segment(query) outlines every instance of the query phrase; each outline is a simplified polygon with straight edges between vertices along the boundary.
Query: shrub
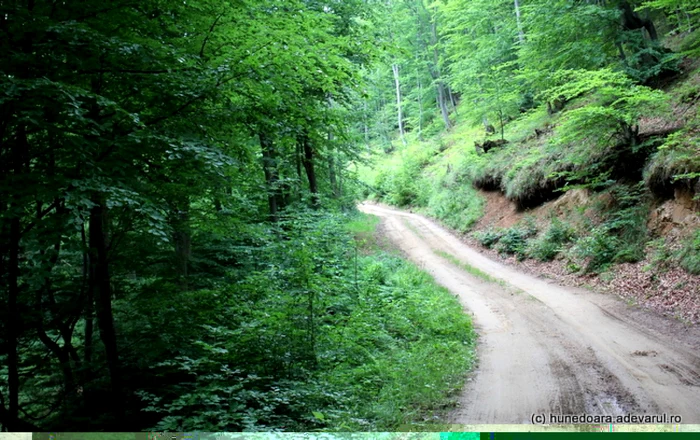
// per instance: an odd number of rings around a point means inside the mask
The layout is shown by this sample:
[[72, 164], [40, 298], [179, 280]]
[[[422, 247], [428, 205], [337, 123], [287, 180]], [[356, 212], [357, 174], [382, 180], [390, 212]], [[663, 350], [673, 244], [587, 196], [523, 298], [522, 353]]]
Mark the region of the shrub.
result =
[[426, 213], [441, 220], [450, 227], [460, 232], [465, 232], [473, 226], [483, 214], [484, 200], [472, 186], [469, 182], [464, 182], [452, 172], [438, 177], [430, 176], [424, 177], [420, 183], [421, 193], [418, 199], [418, 204], [425, 207]]
[[536, 235], [537, 231], [533, 220], [529, 218], [519, 225], [505, 230], [498, 243], [497, 250], [502, 254], [516, 255], [519, 260], [523, 260], [526, 256], [526, 252], [528, 243], [528, 239]]
[[690, 273], [696, 275], [700, 275], [700, 230], [697, 230], [684, 245], [679, 254], [681, 266]]
[[143, 401], [144, 419], [152, 429], [174, 431], [239, 431], [392, 430], [401, 425], [423, 420], [426, 414], [444, 406], [450, 394], [459, 389], [474, 360], [475, 337], [471, 322], [456, 299], [416, 266], [394, 256], [368, 250], [355, 257], [352, 234], [359, 243], [371, 239], [377, 220], [370, 216], [346, 216], [309, 213], [285, 217], [274, 236], [284, 238], [266, 241], [265, 230], [244, 246], [234, 241], [228, 245], [238, 264], [231, 268], [231, 282], [218, 285], [215, 289], [183, 291], [177, 285], [152, 292], [152, 286], [117, 304], [119, 313], [132, 315], [137, 324], [120, 328], [126, 339], [135, 341], [139, 350], [126, 350], [126, 358], [137, 359], [141, 366], [136, 396]]
[[575, 236], [575, 232], [572, 226], [566, 224], [559, 219], [555, 217], [552, 221], [547, 231], [538, 239], [532, 241], [528, 250], [528, 255], [531, 257], [541, 261], [551, 261], [560, 253], [564, 245], [571, 242]]
[[484, 231], [475, 231], [472, 235], [481, 245], [487, 248], [490, 248], [500, 240], [504, 232], [494, 229], [489, 229]]
[[633, 186], [617, 186], [612, 189], [611, 193], [616, 204], [616, 208], [608, 214], [606, 225], [611, 233], [620, 238], [620, 246], [613, 259], [615, 263], [636, 262], [644, 258], [646, 245], [648, 237], [647, 220], [649, 209], [648, 201], [641, 184]]
[[608, 268], [613, 262], [621, 245], [619, 238], [612, 234], [606, 226], [593, 228], [590, 235], [579, 238], [575, 243], [572, 250], [574, 256], [587, 261], [583, 268], [585, 273], [596, 272], [601, 272]]

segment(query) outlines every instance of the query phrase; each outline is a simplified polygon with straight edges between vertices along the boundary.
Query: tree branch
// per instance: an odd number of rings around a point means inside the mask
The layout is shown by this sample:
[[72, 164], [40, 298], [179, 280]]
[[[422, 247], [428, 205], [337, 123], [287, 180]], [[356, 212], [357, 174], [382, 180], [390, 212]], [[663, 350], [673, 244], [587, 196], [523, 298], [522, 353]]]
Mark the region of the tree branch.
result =
[[205, 47], [214, 30], [214, 29], [219, 21], [223, 16], [225, 12], [221, 12], [216, 18], [210, 27], [208, 32], [204, 39], [200, 50], [199, 55], [200, 58], [204, 58], [204, 53]]

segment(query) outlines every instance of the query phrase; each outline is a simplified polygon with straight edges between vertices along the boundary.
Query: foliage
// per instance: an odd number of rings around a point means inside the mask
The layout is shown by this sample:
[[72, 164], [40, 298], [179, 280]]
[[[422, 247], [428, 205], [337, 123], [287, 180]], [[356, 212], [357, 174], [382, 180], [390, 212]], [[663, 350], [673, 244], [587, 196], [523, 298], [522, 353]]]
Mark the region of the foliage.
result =
[[[367, 219], [352, 217], [349, 222], [336, 216], [319, 216], [310, 222], [294, 216], [284, 226], [284, 245], [272, 242], [254, 251], [248, 258], [263, 254], [272, 259], [254, 271], [246, 270], [237, 283], [222, 291], [197, 291], [198, 304], [178, 294], [167, 300], [168, 315], [197, 317], [190, 331], [198, 338], [180, 342], [167, 359], [151, 363], [152, 380], [139, 394], [160, 419], [153, 428], [160, 430], [179, 431], [205, 428], [210, 431], [343, 429], [362, 430], [389, 429], [419, 420], [460, 386], [464, 371], [470, 367], [474, 357], [472, 326], [458, 302], [415, 266], [384, 254], [363, 255], [356, 260], [347, 256], [348, 229], [366, 232], [372, 227]], [[160, 333], [159, 339], [177, 334], [176, 328]]]
[[700, 231], [695, 231], [695, 233], [688, 238], [685, 243], [679, 254], [681, 266], [690, 273], [696, 275], [700, 275]]
[[346, 223], [345, 229], [353, 235], [356, 244], [361, 247], [370, 246], [373, 244], [375, 231], [380, 221], [378, 217], [366, 214], [358, 213], [356, 217]]
[[605, 221], [600, 225], [593, 228], [589, 234], [581, 236], [575, 243], [571, 251], [574, 256], [585, 261], [584, 272], [595, 272], [604, 271], [613, 263], [636, 262], [644, 258], [648, 234], [646, 226], [649, 209], [641, 184], [632, 187], [622, 186], [615, 186], [609, 191], [612, 205], [605, 214]]
[[141, 430], [155, 425], [198, 429], [262, 427], [315, 427], [318, 422], [309, 407], [333, 399], [307, 378], [316, 368], [322, 317], [333, 293], [350, 294], [354, 271], [337, 261], [356, 247], [333, 219], [321, 213], [346, 209], [354, 202], [353, 177], [346, 165], [361, 151], [350, 128], [359, 118], [352, 112], [360, 98], [360, 71], [377, 51], [371, 37], [372, 16], [367, 2], [266, 1], [113, 1], [54, 2], [41, 0], [1, 3], [0, 84], [0, 286], [0, 424], [5, 431]]
[[520, 260], [526, 259], [527, 253], [528, 240], [537, 234], [537, 229], [532, 218], [527, 218], [520, 224], [513, 227], [503, 230], [496, 246], [496, 248], [501, 254], [514, 255]]
[[529, 257], [542, 261], [552, 261], [560, 252], [564, 250], [564, 246], [573, 241], [575, 237], [575, 232], [574, 228], [564, 222], [557, 217], [553, 217], [549, 227], [546, 232], [530, 242], [527, 252]]
[[[679, 97], [641, 84], [664, 85], [678, 59], [661, 42], [692, 56], [698, 55], [698, 9], [691, 1], [671, 0], [598, 2], [475, 0], [426, 1], [196, 0], [177, 2], [120, 0], [68, 2], [24, 0], [0, 4], [0, 256], [0, 426], [9, 431], [163, 429], [381, 429], [416, 420], [446, 398], [472, 360], [472, 329], [456, 303], [418, 270], [392, 257], [372, 254], [372, 221], [343, 219], [361, 193], [400, 206], [414, 206], [464, 233], [482, 215], [484, 202], [476, 188], [501, 191], [521, 209], [536, 206], [575, 186], [608, 192], [614, 202], [601, 225], [575, 242], [575, 252], [597, 270], [612, 262], [634, 261], [642, 256], [647, 202], [638, 189], [620, 189], [641, 180], [663, 197], [680, 186], [693, 190], [699, 178], [696, 117], [663, 141], [639, 132], [640, 120], [666, 111], [667, 97], [691, 107], [697, 94], [692, 83]], [[504, 231], [487, 231], [480, 239], [503, 252], [549, 258], [569, 236], [553, 229], [534, 241], [534, 227], [520, 225]], [[481, 155], [473, 150], [474, 142], [497, 133], [510, 144]], [[657, 41], [645, 11], [654, 10], [653, 22], [665, 17], [673, 36]], [[682, 263], [695, 272], [693, 245], [687, 244]], [[646, 23], [645, 31], [622, 24], [631, 17]], [[358, 168], [377, 161], [370, 180]]]
[[681, 130], [670, 135], [652, 156], [644, 171], [644, 179], [647, 186], [653, 193], [663, 197], [672, 196], [675, 188], [682, 187], [692, 189], [697, 183], [700, 178], [700, 141], [695, 133], [698, 125], [697, 120], [693, 120]]
[[496, 244], [497, 244], [504, 234], [504, 231], [501, 230], [491, 229], [480, 231], [476, 231], [472, 234], [475, 239], [483, 246], [487, 248], [492, 248]]
[[[567, 112], [560, 127], [560, 135], [557, 140], [561, 145], [585, 141], [598, 151], [587, 151], [588, 156], [596, 157], [615, 147], [633, 149], [637, 147], [635, 129], [642, 114], [651, 115], [664, 109], [665, 97], [663, 93], [638, 85], [620, 73], [604, 69], [592, 72], [578, 71], [559, 72], [559, 76], [567, 83], [548, 92], [550, 96], [564, 96], [567, 101], [584, 94], [591, 95], [593, 102]], [[575, 158], [574, 164], [580, 167], [585, 165], [584, 158]]]
[[571, 254], [580, 259], [585, 260], [584, 272], [601, 272], [608, 268], [614, 261], [621, 243], [620, 239], [614, 235], [610, 233], [607, 227], [596, 227], [591, 230], [589, 234], [578, 239], [574, 244], [571, 250]]
[[416, 199], [418, 191], [417, 184], [417, 180], [420, 172], [420, 168], [414, 161], [413, 163], [407, 162], [398, 169], [384, 173], [380, 172], [375, 183], [375, 187], [378, 188], [382, 198], [390, 203], [400, 207], [413, 205]]
[[671, 32], [676, 33], [681, 32], [690, 34], [684, 48], [684, 55], [695, 56], [700, 52], [700, 41], [698, 38], [698, 13], [700, 13], [700, 8], [696, 3], [686, 0], [647, 0], [642, 3], [642, 7], [654, 10], [659, 10], [665, 12], [669, 20], [672, 23]]
[[427, 168], [428, 172], [421, 177], [419, 183], [419, 192], [417, 201], [425, 213], [441, 220], [450, 227], [460, 232], [466, 232], [475, 224], [482, 215], [484, 202], [482, 198], [473, 187], [468, 177], [464, 173], [463, 164], [456, 163], [453, 170], [452, 165], [448, 165], [446, 170], [442, 164]]
[[471, 111], [476, 121], [497, 121], [502, 130], [506, 117], [517, 115], [521, 96], [518, 82], [513, 81], [514, 63], [517, 47], [514, 43], [517, 38], [518, 31], [512, 7], [514, 2], [502, 0], [494, 1], [482, 0], [472, 1], [456, 0], [440, 4], [442, 15], [445, 19], [444, 33], [447, 41], [446, 48], [451, 84], [456, 90], [469, 97]]

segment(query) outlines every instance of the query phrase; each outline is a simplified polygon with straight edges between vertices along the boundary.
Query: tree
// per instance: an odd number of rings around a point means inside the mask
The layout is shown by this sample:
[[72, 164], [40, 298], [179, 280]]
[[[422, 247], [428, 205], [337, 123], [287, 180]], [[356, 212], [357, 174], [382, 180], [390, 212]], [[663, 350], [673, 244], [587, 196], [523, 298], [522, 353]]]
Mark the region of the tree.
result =
[[[107, 5], [97, 1], [61, 4], [40, 0], [0, 3], [1, 66], [0, 187], [0, 358], [7, 367], [7, 380], [0, 383], [0, 425], [11, 430], [34, 428], [27, 420], [42, 427], [78, 427], [86, 419], [103, 429], [122, 430], [129, 419], [138, 431], [140, 401], [134, 402], [133, 391], [140, 373], [131, 341], [124, 341], [124, 330], [135, 324], [124, 313], [129, 304], [151, 294], [143, 287], [156, 280], [155, 293], [172, 294], [167, 286], [172, 282], [180, 292], [201, 289], [199, 242], [208, 222], [258, 223], [277, 216], [301, 194], [293, 194], [294, 141], [307, 132], [304, 159], [314, 206], [320, 201], [321, 186], [315, 180], [315, 167], [324, 152], [331, 95], [335, 106], [348, 105], [357, 81], [353, 74], [365, 56], [349, 37], [358, 31], [354, 18], [363, 14], [363, 2], [222, 2], [199, 0], [183, 3], [115, 1]], [[346, 126], [333, 124], [338, 140]], [[150, 280], [136, 287], [133, 279]]]

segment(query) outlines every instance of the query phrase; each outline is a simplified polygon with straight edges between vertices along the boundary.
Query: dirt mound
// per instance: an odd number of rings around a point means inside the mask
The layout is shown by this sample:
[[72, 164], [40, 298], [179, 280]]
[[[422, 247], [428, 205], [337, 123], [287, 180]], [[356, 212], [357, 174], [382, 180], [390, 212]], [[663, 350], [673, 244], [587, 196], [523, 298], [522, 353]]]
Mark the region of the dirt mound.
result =
[[648, 224], [648, 228], [654, 235], [673, 238], [683, 235], [689, 229], [700, 227], [700, 201], [693, 200], [693, 193], [685, 189], [675, 189], [674, 198], [663, 203], [652, 211]]
[[480, 191], [481, 196], [485, 198], [486, 202], [483, 216], [473, 229], [480, 230], [491, 228], [510, 228], [528, 216], [533, 216], [538, 224], [542, 226], [547, 225], [551, 216], [565, 217], [579, 207], [590, 205], [594, 199], [586, 189], [576, 189], [567, 192], [558, 198], [533, 209], [522, 211], [518, 210], [515, 202], [510, 201], [499, 191]]
[[510, 201], [499, 191], [480, 191], [480, 195], [486, 199], [484, 211], [484, 215], [476, 225], [474, 229], [479, 230], [486, 229], [490, 227], [495, 228], [509, 228], [521, 221], [525, 214], [517, 210], [515, 203]]

